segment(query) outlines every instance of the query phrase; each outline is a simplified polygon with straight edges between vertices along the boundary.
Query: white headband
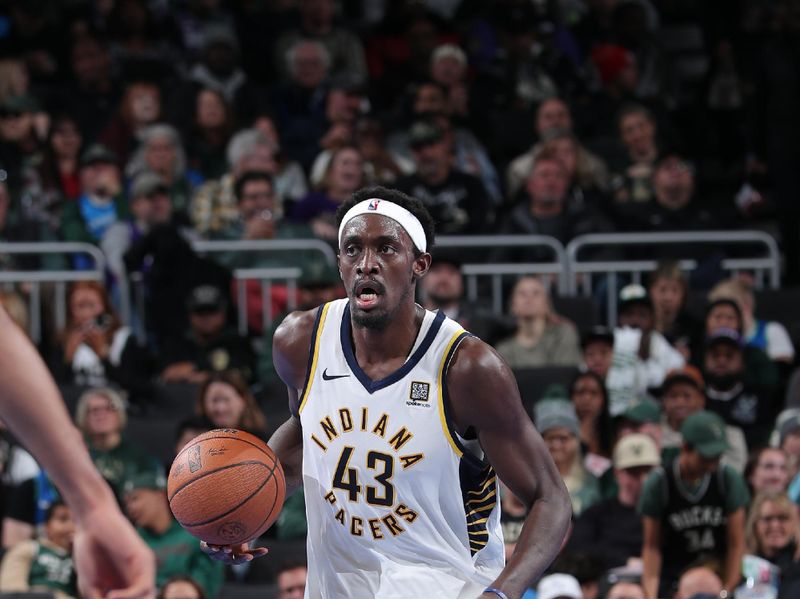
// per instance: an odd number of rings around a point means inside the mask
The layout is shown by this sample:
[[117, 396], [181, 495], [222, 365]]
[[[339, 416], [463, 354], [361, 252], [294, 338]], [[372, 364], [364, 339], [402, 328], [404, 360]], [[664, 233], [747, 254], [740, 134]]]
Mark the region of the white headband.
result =
[[379, 214], [395, 220], [408, 234], [416, 247], [424, 253], [427, 249], [426, 236], [420, 221], [409, 211], [401, 206], [388, 200], [374, 198], [363, 201], [350, 208], [344, 216], [339, 227], [338, 236], [340, 245], [345, 225], [354, 217], [364, 214]]

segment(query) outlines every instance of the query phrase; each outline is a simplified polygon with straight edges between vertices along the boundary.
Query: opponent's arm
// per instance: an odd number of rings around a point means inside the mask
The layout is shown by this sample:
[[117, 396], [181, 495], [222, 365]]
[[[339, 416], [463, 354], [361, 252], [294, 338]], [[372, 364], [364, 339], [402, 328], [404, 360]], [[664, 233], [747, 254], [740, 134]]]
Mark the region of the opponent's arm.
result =
[[727, 529], [727, 549], [725, 561], [724, 579], [725, 589], [732, 590], [738, 586], [742, 577], [742, 559], [745, 553], [745, 538], [744, 534], [745, 526], [745, 515], [744, 508], [740, 508], [728, 515], [726, 527]]
[[83, 594], [89, 599], [104, 597], [115, 599], [149, 598], [155, 595], [155, 568], [153, 555], [118, 509], [113, 493], [97, 471], [86, 450], [80, 434], [72, 423], [53, 380], [35, 348], [0, 306], [0, 399], [3, 419], [47, 472], [71, 509], [77, 525], [74, 555]]
[[642, 558], [643, 565], [642, 582], [645, 592], [648, 599], [656, 599], [658, 595], [658, 590], [662, 565], [661, 538], [661, 524], [660, 520], [647, 516], [643, 516], [643, 535]]
[[[500, 478], [529, 509], [516, 549], [501, 573], [491, 586], [500, 590], [510, 599], [518, 599], [534, 581], [538, 579], [558, 554], [566, 538], [571, 519], [571, 503], [565, 486], [543, 441], [523, 407], [515, 379], [510, 369], [492, 348], [474, 337], [463, 340], [449, 369], [447, 379], [454, 423], [462, 434], [469, 426], [475, 429], [484, 452]], [[497, 597], [487, 593], [486, 597]]]

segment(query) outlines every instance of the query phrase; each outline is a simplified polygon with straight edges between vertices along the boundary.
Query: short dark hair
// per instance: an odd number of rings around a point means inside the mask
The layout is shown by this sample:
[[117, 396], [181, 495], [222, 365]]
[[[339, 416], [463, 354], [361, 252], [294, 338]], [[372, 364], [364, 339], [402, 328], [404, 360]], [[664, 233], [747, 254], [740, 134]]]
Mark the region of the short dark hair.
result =
[[242, 201], [242, 195], [245, 185], [254, 181], [264, 181], [268, 182], [274, 191], [274, 181], [272, 175], [265, 171], [260, 171], [250, 170], [243, 173], [237, 178], [234, 184], [234, 192], [237, 202]]
[[653, 124], [657, 126], [657, 121], [652, 111], [644, 105], [639, 103], [629, 102], [622, 106], [617, 113], [616, 120], [618, 130], [624, 118], [634, 114], [640, 114]]
[[[341, 223], [343, 218], [349, 209], [362, 201], [375, 198], [392, 202], [404, 208], [410, 212], [419, 220], [425, 234], [427, 247], [426, 251], [431, 252], [434, 242], [434, 221], [428, 210], [420, 200], [395, 189], [391, 189], [380, 186], [374, 186], [360, 189], [354, 192], [353, 196], [341, 204], [337, 210], [335, 216], [337, 228]], [[420, 248], [414, 248], [420, 253]]]
[[306, 560], [300, 557], [292, 557], [284, 559], [278, 566], [275, 576], [276, 578], [283, 573], [299, 568], [308, 569]]
[[48, 506], [45, 512], [44, 522], [49, 522], [54, 516], [56, 510], [61, 507], [67, 507], [67, 505], [63, 499], [57, 498]]

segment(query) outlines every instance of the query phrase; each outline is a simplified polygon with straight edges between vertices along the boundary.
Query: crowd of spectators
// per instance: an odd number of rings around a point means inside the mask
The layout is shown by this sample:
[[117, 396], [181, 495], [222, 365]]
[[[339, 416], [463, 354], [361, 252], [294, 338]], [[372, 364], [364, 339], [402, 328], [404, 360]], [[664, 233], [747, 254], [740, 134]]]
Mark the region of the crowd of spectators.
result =
[[[214, 566], [170, 516], [164, 490], [163, 469], [189, 438], [213, 427], [237, 427], [267, 438], [286, 414], [285, 397], [271, 363], [271, 333], [290, 307], [307, 309], [344, 295], [337, 272], [310, 243], [336, 244], [335, 210], [356, 190], [367, 185], [393, 186], [424, 201], [441, 235], [538, 234], [566, 243], [584, 233], [755, 229], [771, 233], [781, 246], [783, 289], [800, 283], [800, 210], [794, 196], [799, 186], [798, 2], [790, 0], [416, 0], [69, 0], [0, 1], [0, 242], [80, 241], [98, 246], [107, 260], [103, 280], [73, 282], [59, 305], [59, 285], [4, 284], [0, 301], [24, 329], [32, 331], [100, 470], [159, 561], [158, 581], [163, 599], [214, 599], [222, 585], [264, 580], [255, 568]], [[518, 376], [524, 400], [570, 492], [574, 515], [573, 535], [537, 591], [539, 599], [635, 599], [715, 597], [749, 579], [760, 557], [779, 572], [781, 599], [800, 593], [800, 374], [794, 371], [797, 322], [789, 312], [762, 317], [756, 278], [743, 269], [731, 276], [722, 263], [737, 253], [721, 243], [596, 249], [594, 258], [657, 260], [656, 270], [612, 288], [617, 314], [605, 319], [608, 281], [596, 276], [599, 310], [565, 303], [550, 276], [522, 276], [507, 287], [504, 314], [467, 296], [461, 265], [468, 262], [531, 264], [550, 259], [542, 246], [501, 246], [458, 252], [438, 248], [417, 299], [429, 309], [440, 309], [497, 348]], [[2, 548], [0, 592], [47, 588], [61, 598], [78, 596], [70, 552], [73, 526], [68, 508], [19, 441], [0, 428]], [[86, 253], [13, 253], [0, 250], [0, 271], [90, 270], [93, 262]], [[197, 252], [199, 241], [307, 240], [306, 248], [279, 252]], [[306, 529], [303, 494], [289, 498], [270, 539], [302, 544]], [[288, 562], [267, 577], [283, 598], [301, 596], [305, 571], [297, 555], [273, 556], [263, 559]], [[512, 553], [527, 508], [504, 487], [501, 502], [508, 556]], [[300, 269], [297, 285], [236, 280], [235, 269], [288, 267]], [[164, 452], [126, 433], [129, 419], [171, 426]], [[525, 371], [541, 378], [526, 387]]]

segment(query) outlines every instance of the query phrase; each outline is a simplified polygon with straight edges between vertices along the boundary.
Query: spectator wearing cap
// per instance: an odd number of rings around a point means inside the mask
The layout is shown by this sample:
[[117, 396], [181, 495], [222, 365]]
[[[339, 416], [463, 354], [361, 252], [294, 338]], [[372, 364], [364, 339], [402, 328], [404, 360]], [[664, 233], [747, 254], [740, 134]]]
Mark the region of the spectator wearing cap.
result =
[[686, 309], [686, 302], [689, 289], [689, 282], [679, 263], [674, 261], [661, 261], [648, 278], [648, 292], [652, 300], [654, 319], [654, 329], [663, 335], [665, 339], [683, 355], [686, 360], [690, 359], [692, 348], [696, 346], [698, 337], [702, 335], [702, 325]]
[[606, 380], [611, 400], [610, 409], [612, 416], [619, 415], [627, 406], [652, 388], [656, 388], [661, 385], [667, 372], [682, 367], [685, 361], [679, 352], [672, 347], [660, 333], [654, 330], [654, 312], [651, 299], [644, 287], [637, 284], [631, 284], [622, 288], [619, 294], [618, 307], [618, 326], [615, 330], [613, 363]]
[[534, 406], [534, 421], [543, 438], [569, 492], [572, 504], [573, 514], [578, 517], [587, 508], [600, 500], [600, 488], [598, 479], [584, 466], [580, 442], [580, 425], [573, 406], [566, 398], [545, 397]]
[[[719, 328], [734, 329], [743, 339], [744, 321], [739, 303], [733, 298], [720, 297], [709, 302], [706, 308], [704, 323], [704, 336], [698, 337], [699, 344], [692, 354], [698, 366], [702, 367], [706, 338]], [[745, 377], [749, 385], [759, 388], [768, 393], [776, 392], [780, 382], [780, 373], [776, 364], [760, 348], [750, 345], [743, 345], [743, 356], [745, 364]]]
[[536, 589], [536, 599], [585, 599], [579, 582], [574, 576], [567, 574], [557, 573], [545, 576], [539, 582]]
[[778, 599], [791, 599], [798, 596], [800, 589], [800, 559], [798, 559], [798, 532], [800, 528], [797, 506], [782, 492], [763, 492], [755, 497], [750, 508], [745, 531], [747, 553], [767, 560], [779, 569]]
[[729, 279], [719, 283], [709, 292], [708, 299], [712, 302], [718, 299], [725, 298], [734, 300], [737, 304], [741, 313], [742, 325], [742, 332], [747, 346], [752, 346], [764, 351], [773, 362], [790, 364], [794, 362], [795, 351], [790, 337], [787, 330], [780, 322], [758, 319], [755, 315], [756, 305], [755, 294], [751, 286], [741, 279]]
[[728, 446], [724, 421], [713, 412], [701, 411], [688, 416], [681, 427], [683, 444], [677, 457], [653, 471], [644, 484], [638, 507], [643, 519], [644, 540], [642, 549], [643, 567], [643, 583], [649, 599], [673, 596], [681, 573], [692, 564], [715, 562], [721, 564], [726, 588], [733, 589], [739, 584], [744, 546], [745, 508], [749, 500], [745, 481], [733, 468], [719, 463]]
[[104, 146], [94, 143], [82, 154], [80, 175], [81, 183], [81, 194], [77, 201], [66, 204], [63, 209], [61, 221], [61, 235], [64, 240], [94, 243], [99, 243], [108, 228], [116, 222], [128, 218], [129, 210], [126, 202], [116, 156]]
[[[587, 206], [571, 206], [569, 193], [570, 181], [569, 175], [559, 155], [552, 150], [539, 153], [527, 177], [524, 191], [497, 226], [498, 232], [504, 234], [539, 234], [554, 237], [564, 244], [581, 234], [602, 231], [608, 229], [608, 224], [603, 216]], [[549, 260], [549, 254], [540, 248], [526, 248], [506, 249], [497, 253], [492, 261], [505, 262], [514, 262], [519, 261], [532, 262]]]
[[277, 70], [284, 78], [291, 77], [291, 72], [287, 70], [285, 57], [292, 47], [300, 40], [313, 40], [324, 47], [329, 57], [331, 74], [351, 76], [364, 83], [368, 76], [366, 59], [362, 43], [358, 36], [337, 22], [336, 16], [336, 3], [331, 0], [302, 0], [297, 3], [300, 20], [298, 26], [283, 33], [274, 45], [273, 55]]
[[124, 267], [124, 255], [133, 244], [144, 236], [155, 226], [170, 224], [173, 213], [168, 187], [160, 175], [151, 171], [143, 171], [132, 180], [128, 190], [130, 218], [113, 223], [105, 232], [99, 245], [106, 256], [109, 270], [118, 282], [127, 276]]
[[618, 439], [633, 433], [647, 434], [656, 444], [660, 452], [662, 448], [661, 409], [658, 403], [648, 397], [643, 397], [632, 404], [618, 417], [616, 423]]
[[516, 329], [512, 336], [497, 343], [495, 347], [511, 368], [528, 368], [548, 366], [578, 366], [581, 360], [578, 335], [574, 324], [554, 312], [548, 292], [540, 278], [533, 276], [522, 276], [516, 282], [511, 293], [509, 312], [516, 322]]
[[705, 599], [723, 597], [722, 592], [724, 589], [723, 583], [716, 571], [710, 567], [692, 567], [682, 574], [679, 580], [675, 599]]
[[204, 27], [202, 47], [200, 58], [189, 71], [188, 80], [193, 84], [218, 90], [225, 97], [226, 101], [235, 106], [240, 113], [245, 113], [248, 106], [255, 99], [250, 97], [255, 93], [247, 77], [247, 73], [241, 68], [241, 59], [239, 43], [234, 28], [226, 24], [210, 23]]
[[4, 99], [0, 105], [0, 162], [11, 174], [11, 183], [13, 188], [22, 183], [19, 172], [37, 161], [40, 157], [42, 139], [36, 129], [35, 115], [40, 111], [39, 104], [33, 96], [26, 94], [10, 96]]
[[197, 540], [178, 524], [173, 517], [168, 504], [166, 490], [166, 478], [162, 470], [152, 468], [131, 474], [125, 482], [123, 495], [125, 511], [142, 539], [155, 554], [156, 560], [156, 586], [161, 586], [171, 577], [179, 574], [191, 576], [203, 589], [208, 597], [215, 597], [224, 580], [224, 568], [222, 564], [209, 559], [202, 551]]
[[617, 486], [616, 495], [602, 500], [585, 510], [577, 520], [568, 546], [572, 551], [587, 550], [608, 569], [627, 565], [631, 559], [638, 559], [641, 554], [643, 536], [641, 519], [636, 510], [644, 481], [653, 468], [661, 464], [658, 447], [649, 436], [638, 432], [621, 437], [614, 449], [613, 460], [613, 471]]
[[765, 446], [757, 449], [751, 453], [744, 471], [744, 478], [748, 485], [748, 489], [752, 497], [762, 493], [785, 493], [790, 482], [788, 466], [788, 456], [781, 448]]
[[421, 200], [433, 217], [440, 234], [467, 234], [484, 232], [493, 219], [493, 207], [484, 185], [480, 179], [457, 168], [454, 163], [452, 139], [446, 135], [440, 124], [433, 119], [416, 121], [409, 131], [409, 142], [416, 167], [416, 173], [397, 179], [396, 188]]
[[204, 284], [194, 288], [190, 293], [186, 306], [188, 312], [190, 328], [183, 336], [177, 336], [166, 339], [161, 355], [160, 377], [163, 382], [184, 382], [199, 384], [205, 381], [209, 373], [237, 369], [248, 383], [252, 382], [255, 374], [255, 355], [249, 341], [227, 327], [227, 315], [228, 301], [221, 289], [212, 285]]
[[576, 181], [582, 186], [605, 190], [610, 182], [607, 167], [601, 158], [587, 149], [574, 135], [572, 118], [569, 107], [565, 101], [557, 97], [544, 99], [537, 107], [534, 124], [537, 141], [528, 151], [512, 160], [506, 171], [506, 190], [509, 197], [514, 197], [522, 190], [538, 154], [543, 150], [543, 142], [556, 136], [570, 135], [573, 141], [575, 152], [575, 167]]
[[580, 423], [581, 431], [581, 442], [585, 448], [588, 459], [597, 464], [597, 469], [589, 463], [586, 464], [596, 476], [601, 476], [611, 463], [608, 459], [611, 455], [613, 442], [613, 434], [611, 418], [608, 409], [608, 396], [603, 380], [595, 373], [590, 371], [578, 374], [573, 380], [569, 388], [569, 397], [575, 407], [576, 413]]
[[[667, 459], [678, 452], [683, 442], [680, 432], [682, 424], [690, 414], [706, 409], [705, 384], [701, 374], [697, 368], [687, 365], [682, 369], [669, 372], [659, 391], [663, 412], [661, 421], [662, 433], [662, 455]], [[722, 458], [722, 463], [730, 465], [738, 472], [743, 473], [748, 459], [747, 443], [740, 427], [726, 425], [726, 438], [729, 446]]]
[[583, 362], [586, 369], [600, 377], [605, 383], [605, 379], [612, 364], [614, 341], [614, 332], [609, 328], [602, 326], [594, 326], [583, 334], [581, 339], [581, 343]]
[[703, 357], [703, 373], [706, 383], [706, 404], [708, 409], [717, 413], [728, 423], [743, 428], [749, 449], [765, 444], [772, 427], [777, 411], [772, 404], [772, 396], [747, 383], [742, 338], [736, 329], [719, 328], [706, 337], [706, 345]]
[[208, 181], [197, 189], [192, 199], [189, 211], [190, 220], [194, 229], [203, 237], [209, 237], [226, 228], [240, 219], [234, 188], [236, 179], [247, 171], [262, 171], [274, 174], [277, 168], [276, 158], [277, 144], [259, 129], [252, 128], [240, 131], [231, 138], [226, 149], [228, 172], [218, 180]]

